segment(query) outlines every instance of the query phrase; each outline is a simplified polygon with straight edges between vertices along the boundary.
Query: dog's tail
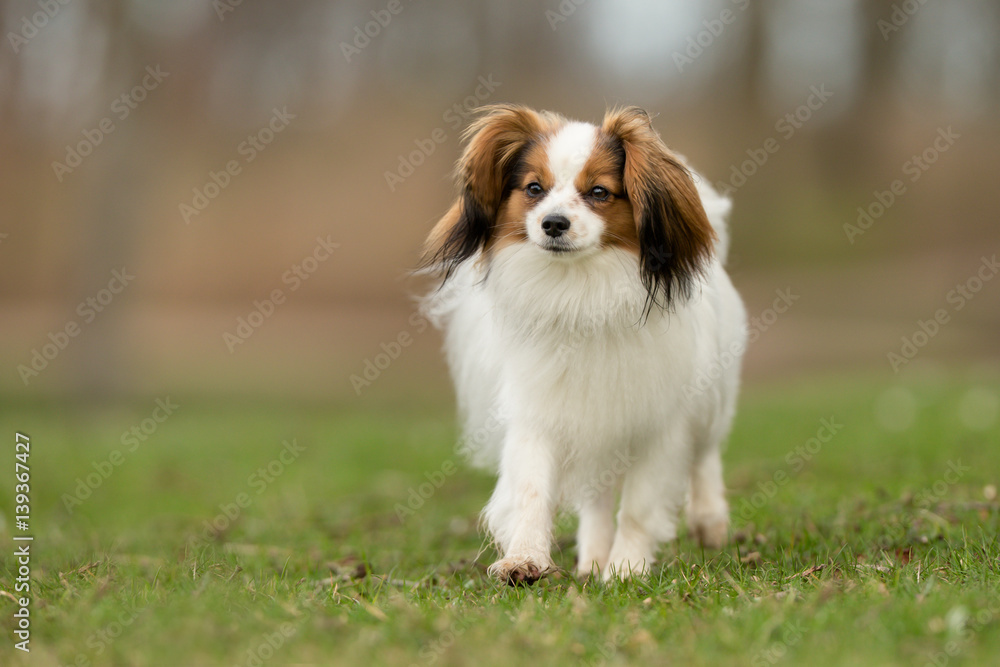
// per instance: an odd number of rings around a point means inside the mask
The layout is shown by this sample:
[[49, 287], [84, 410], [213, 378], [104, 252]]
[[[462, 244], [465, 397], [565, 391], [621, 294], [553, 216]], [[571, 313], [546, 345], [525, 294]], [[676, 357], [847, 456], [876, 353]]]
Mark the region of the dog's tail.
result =
[[696, 172], [691, 171], [693, 178], [707, 216], [717, 236], [717, 242], [715, 248], [715, 253], [721, 264], [725, 265], [728, 254], [729, 244], [728, 221], [729, 215], [732, 208], [732, 202], [728, 197], [717, 192], [705, 178]]

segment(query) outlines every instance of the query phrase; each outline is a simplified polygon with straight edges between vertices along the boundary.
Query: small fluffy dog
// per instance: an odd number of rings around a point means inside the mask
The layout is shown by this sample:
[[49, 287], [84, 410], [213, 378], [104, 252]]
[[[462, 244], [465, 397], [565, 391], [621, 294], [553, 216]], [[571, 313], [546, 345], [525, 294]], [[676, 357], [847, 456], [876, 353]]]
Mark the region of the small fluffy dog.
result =
[[458, 164], [459, 198], [428, 235], [425, 264], [444, 277], [440, 287], [427, 298], [424, 309], [445, 332], [445, 347], [464, 422], [465, 441], [474, 447], [477, 462], [499, 470], [498, 483], [483, 513], [484, 522], [503, 557], [490, 567], [491, 575], [509, 583], [532, 583], [554, 567], [550, 556], [554, 515], [561, 505], [579, 513], [577, 573], [587, 575], [599, 571], [605, 579], [647, 574], [660, 543], [676, 537], [680, 508], [687, 499], [687, 524], [703, 546], [722, 547], [729, 527], [720, 455], [735, 409], [746, 326], [745, 308], [723, 268], [727, 247], [726, 219], [731, 205], [665, 147], [644, 111], [634, 107], [609, 110], [599, 127], [513, 104], [486, 107], [465, 133], [466, 146]]

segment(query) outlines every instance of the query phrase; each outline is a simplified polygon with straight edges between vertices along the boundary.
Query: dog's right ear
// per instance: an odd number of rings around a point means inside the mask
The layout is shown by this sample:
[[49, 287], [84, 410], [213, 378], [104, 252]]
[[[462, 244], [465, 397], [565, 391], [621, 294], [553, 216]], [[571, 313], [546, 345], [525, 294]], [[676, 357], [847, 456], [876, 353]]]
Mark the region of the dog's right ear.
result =
[[489, 105], [478, 110], [481, 114], [466, 130], [463, 135], [466, 146], [457, 166], [457, 178], [461, 191], [457, 200], [441, 220], [435, 225], [425, 243], [422, 265], [441, 272], [447, 278], [456, 267], [485, 247], [494, 235], [499, 208], [512, 187], [511, 180], [524, 149], [540, 136], [552, 130], [558, 122], [558, 116], [540, 113], [519, 105]]

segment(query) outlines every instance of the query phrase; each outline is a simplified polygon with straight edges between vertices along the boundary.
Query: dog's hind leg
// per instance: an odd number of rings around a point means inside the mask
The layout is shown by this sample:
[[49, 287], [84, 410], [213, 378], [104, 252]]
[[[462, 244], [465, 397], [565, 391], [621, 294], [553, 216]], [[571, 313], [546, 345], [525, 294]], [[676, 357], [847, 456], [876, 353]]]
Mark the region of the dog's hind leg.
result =
[[720, 447], [716, 446], [707, 451], [697, 453], [691, 472], [690, 500], [686, 511], [688, 528], [694, 538], [704, 547], [718, 549], [724, 545], [727, 538], [729, 523], [729, 510], [725, 495]]
[[579, 509], [579, 525], [577, 533], [578, 559], [576, 570], [578, 576], [584, 577], [593, 573], [595, 566], [600, 574], [606, 568], [615, 533], [614, 512], [614, 501], [617, 489], [613, 485], [593, 497], [584, 500]]

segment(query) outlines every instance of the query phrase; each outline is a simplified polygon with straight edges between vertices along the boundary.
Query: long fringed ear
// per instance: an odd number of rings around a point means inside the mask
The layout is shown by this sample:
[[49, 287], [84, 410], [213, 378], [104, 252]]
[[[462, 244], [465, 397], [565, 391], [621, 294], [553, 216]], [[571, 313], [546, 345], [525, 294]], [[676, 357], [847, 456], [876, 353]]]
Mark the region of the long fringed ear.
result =
[[463, 138], [467, 143], [457, 167], [457, 177], [461, 190], [458, 199], [432, 230], [425, 244], [422, 265], [443, 272], [446, 279], [457, 266], [484, 248], [493, 236], [500, 206], [512, 187], [511, 178], [523, 151], [537, 136], [552, 129], [558, 117], [545, 113], [540, 113], [519, 105], [492, 105], [480, 109], [482, 114], [465, 131]]
[[657, 305], [668, 307], [679, 294], [686, 298], [690, 296], [694, 281], [712, 255], [715, 234], [705, 212], [691, 175], [678, 158], [669, 151], [653, 128], [647, 113], [637, 106], [609, 110], [604, 119], [601, 132], [620, 139], [625, 152], [623, 182], [626, 194], [633, 207], [639, 242], [641, 277], [649, 298], [648, 306]]

